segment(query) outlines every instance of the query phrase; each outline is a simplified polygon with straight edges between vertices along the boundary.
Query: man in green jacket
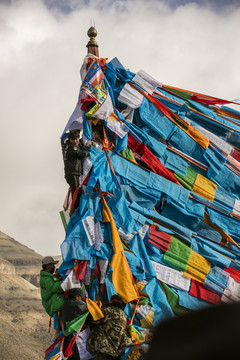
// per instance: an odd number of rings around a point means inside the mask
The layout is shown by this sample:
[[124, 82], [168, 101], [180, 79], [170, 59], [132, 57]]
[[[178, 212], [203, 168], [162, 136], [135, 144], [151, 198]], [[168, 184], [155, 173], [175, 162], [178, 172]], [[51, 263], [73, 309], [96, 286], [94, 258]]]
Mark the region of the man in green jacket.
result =
[[62, 281], [54, 275], [55, 268], [55, 264], [59, 262], [54, 260], [51, 256], [47, 256], [42, 259], [42, 269], [40, 272], [40, 286], [41, 290], [42, 304], [47, 313], [52, 317], [54, 312], [58, 311], [61, 309], [64, 302], [65, 301], [64, 292], [61, 286]]

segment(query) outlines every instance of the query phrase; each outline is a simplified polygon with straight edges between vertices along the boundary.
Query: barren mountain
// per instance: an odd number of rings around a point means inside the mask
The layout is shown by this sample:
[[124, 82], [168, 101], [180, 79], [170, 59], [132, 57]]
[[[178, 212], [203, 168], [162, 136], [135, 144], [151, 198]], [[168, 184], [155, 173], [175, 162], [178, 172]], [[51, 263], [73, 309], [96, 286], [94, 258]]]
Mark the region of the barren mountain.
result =
[[42, 256], [8, 236], [0, 232], [0, 314], [1, 318], [0, 337], [0, 360], [12, 359], [27, 360], [38, 360], [44, 358], [44, 352], [51, 344], [51, 339], [53, 335], [53, 329], [48, 333], [49, 316], [45, 312], [41, 304], [40, 289], [32, 284], [38, 284], [39, 280], [39, 272], [41, 268], [41, 262]]

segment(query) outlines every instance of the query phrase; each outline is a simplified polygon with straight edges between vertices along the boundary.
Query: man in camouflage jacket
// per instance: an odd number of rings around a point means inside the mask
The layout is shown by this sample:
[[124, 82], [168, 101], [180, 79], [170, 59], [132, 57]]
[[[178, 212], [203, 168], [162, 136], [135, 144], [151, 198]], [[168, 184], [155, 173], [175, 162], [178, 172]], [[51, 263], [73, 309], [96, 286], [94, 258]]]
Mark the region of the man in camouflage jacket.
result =
[[96, 359], [107, 359], [119, 357], [124, 351], [126, 347], [132, 345], [132, 341], [128, 336], [126, 330], [127, 318], [123, 310], [124, 304], [122, 300], [117, 294], [111, 297], [109, 304], [103, 307], [102, 310], [104, 317], [96, 321], [92, 321], [91, 333], [90, 334], [87, 345], [87, 350], [92, 353], [97, 355]]

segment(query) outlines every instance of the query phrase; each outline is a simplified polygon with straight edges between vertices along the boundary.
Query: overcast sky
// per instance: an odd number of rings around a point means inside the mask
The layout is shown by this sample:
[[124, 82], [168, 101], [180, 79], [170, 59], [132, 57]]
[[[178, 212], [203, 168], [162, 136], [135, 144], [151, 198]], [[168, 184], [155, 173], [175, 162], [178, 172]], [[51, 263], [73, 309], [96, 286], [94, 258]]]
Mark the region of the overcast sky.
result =
[[76, 104], [80, 85], [79, 70], [87, 50], [86, 45], [88, 41], [87, 31], [94, 20], [98, 35], [96, 39], [99, 45], [100, 56], [110, 60], [116, 56], [124, 66], [134, 72], [142, 69], [162, 83], [196, 91], [230, 100], [240, 98], [240, 48], [239, 44], [240, 32], [240, 1], [217, 0], [207, 1], [168, 0], [163, 1], [123, 0], [116, 1], [60, 0], [20, 0], [16, 1], [0, 0], [0, 85], [1, 89], [0, 106], [1, 131], [0, 154], [1, 177], [0, 190], [0, 230], [43, 255], [60, 255], [60, 245], [64, 239], [64, 231], [59, 214], [68, 188], [64, 178], [62, 155], [59, 138]]

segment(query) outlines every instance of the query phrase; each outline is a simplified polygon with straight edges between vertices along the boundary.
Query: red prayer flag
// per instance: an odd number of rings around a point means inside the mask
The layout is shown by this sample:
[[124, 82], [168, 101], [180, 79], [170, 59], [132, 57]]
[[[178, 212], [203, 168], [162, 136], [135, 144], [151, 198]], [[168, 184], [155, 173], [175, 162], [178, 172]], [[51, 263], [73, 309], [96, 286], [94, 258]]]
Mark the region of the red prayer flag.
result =
[[224, 271], [228, 272], [233, 279], [238, 282], [240, 282], [240, 271], [237, 270], [233, 268], [229, 267], [229, 268], [224, 269]]
[[193, 279], [192, 278], [190, 291], [189, 293], [190, 295], [201, 299], [214, 304], [220, 303], [221, 299], [221, 297], [220, 296], [205, 288], [204, 287], [201, 283]]
[[84, 281], [84, 278], [87, 266], [87, 260], [81, 260], [78, 264], [78, 265], [75, 270], [75, 274], [76, 278], [82, 280], [80, 281]]
[[168, 234], [164, 232], [158, 231], [156, 226], [151, 224], [149, 232], [149, 237], [148, 241], [152, 244], [160, 248], [161, 250], [166, 251], [170, 249], [171, 235]]
[[128, 136], [128, 146], [135, 152], [140, 155], [142, 160], [150, 167], [153, 172], [177, 184], [177, 180], [174, 176], [171, 171], [166, 168], [157, 158], [146, 146], [145, 144], [141, 143], [139, 143], [130, 133]]

